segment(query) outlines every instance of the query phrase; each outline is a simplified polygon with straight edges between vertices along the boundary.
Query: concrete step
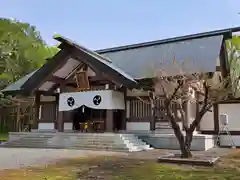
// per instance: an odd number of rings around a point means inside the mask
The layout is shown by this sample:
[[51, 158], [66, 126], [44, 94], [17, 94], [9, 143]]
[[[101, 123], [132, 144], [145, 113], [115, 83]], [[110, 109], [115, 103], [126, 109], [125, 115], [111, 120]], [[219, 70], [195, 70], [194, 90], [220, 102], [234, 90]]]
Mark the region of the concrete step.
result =
[[17, 141], [7, 142], [7, 144], [26, 144], [33, 145], [44, 144], [48, 145], [55, 144], [63, 144], [61, 145], [68, 144], [84, 144], [88, 145], [86, 144], [95, 145], [124, 145], [124, 143], [120, 142], [121, 143], [116, 142], [96, 141], [95, 142], [87, 141], [83, 142], [79, 141], [43, 141], [45, 140], [32, 141], [20, 140], [22, 141]]
[[60, 146], [64, 147], [79, 146], [97, 146], [95, 147], [106, 146], [111, 147], [115, 146], [122, 147], [127, 147], [122, 143], [120, 143], [112, 141], [107, 141], [109, 142], [103, 141], [84, 141], [86, 142], [80, 141], [69, 141], [59, 140], [55, 141], [43, 140], [44, 139], [39, 140], [31, 141], [24, 139], [19, 141], [14, 141], [6, 143], [6, 145], [17, 145], [22, 146], [20, 145], [29, 146], [35, 146], [39, 147], [44, 146]]
[[131, 151], [129, 152], [146, 150], [150, 148], [148, 145], [136, 136], [132, 134], [125, 134], [103, 133], [43, 133], [20, 133], [19, 137], [16, 132], [15, 133], [11, 141], [7, 142], [3, 147], [23, 147], [42, 148], [73, 149], [78, 149], [101, 150], [124, 151]]
[[121, 134], [120, 136], [121, 138], [127, 146], [128, 148], [132, 149], [137, 148], [135, 149], [145, 150], [152, 149], [152, 148], [136, 136], [132, 134]]
[[41, 147], [43, 146], [36, 146], [20, 145], [21, 144], [17, 145], [7, 145], [7, 144], [1, 147], [12, 148], [38, 148], [51, 149], [71, 149], [88, 150], [94, 150], [98, 151], [102, 150], [106, 151], [110, 151], [127, 152], [131, 152], [133, 151], [128, 151], [130, 150], [126, 147], [115, 147], [105, 146], [97, 147], [93, 145], [93, 146], [86, 145], [80, 146], [79, 146], [64, 147], [64, 148], [63, 147], [51, 146]]
[[107, 143], [88, 143], [84, 144], [78, 143], [72, 143], [66, 144], [62, 143], [61, 145], [60, 143], [58, 144], [42, 142], [44, 143], [28, 143], [24, 142], [26, 143], [18, 142], [10, 142], [12, 143], [7, 143], [4, 145], [24, 145], [39, 146], [43, 145], [52, 146], [63, 146], [67, 147], [74, 146], [97, 146], [95, 147], [103, 146], [116, 147], [114, 146], [121, 147], [126, 147], [126, 145], [125, 144], [121, 144]]
[[141, 145], [145, 145], [146, 143], [139, 139], [135, 138], [125, 138], [124, 136], [124, 140], [126, 140], [132, 143], [135, 143]]
[[41, 136], [43, 137], [37, 136], [27, 136], [23, 137], [20, 138], [24, 138], [32, 139], [37, 138], [44, 138], [42, 139], [51, 138], [58, 137], [65, 138], [69, 138], [69, 137], [81, 139], [104, 139], [102, 140], [108, 139], [112, 139], [117, 137], [119, 136], [108, 136], [110, 137], [106, 136], [97, 136], [99, 137], [95, 136]]

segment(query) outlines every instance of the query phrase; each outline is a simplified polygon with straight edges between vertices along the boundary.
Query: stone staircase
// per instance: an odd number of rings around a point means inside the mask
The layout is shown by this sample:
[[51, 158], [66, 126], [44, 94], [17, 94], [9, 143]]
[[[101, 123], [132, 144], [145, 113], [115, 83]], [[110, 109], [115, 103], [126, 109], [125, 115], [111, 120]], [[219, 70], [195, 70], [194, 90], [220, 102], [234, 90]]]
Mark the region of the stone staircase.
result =
[[132, 150], [133, 151], [138, 151], [147, 150], [154, 149], [149, 146], [151, 145], [145, 144], [147, 143], [143, 141], [136, 136], [137, 135], [131, 134], [119, 134], [119, 135], [121, 139], [127, 147], [127, 148]]
[[64, 149], [71, 149], [94, 150], [99, 150], [120, 151], [130, 152], [137, 151], [141, 151], [151, 149], [149, 145], [148, 145], [136, 136], [133, 134], [126, 134], [104, 133], [39, 133], [35, 132], [27, 133], [17, 132], [19, 133], [10, 133], [9, 137], [9, 141], [0, 147], [11, 147], [34, 148], [41, 148]]

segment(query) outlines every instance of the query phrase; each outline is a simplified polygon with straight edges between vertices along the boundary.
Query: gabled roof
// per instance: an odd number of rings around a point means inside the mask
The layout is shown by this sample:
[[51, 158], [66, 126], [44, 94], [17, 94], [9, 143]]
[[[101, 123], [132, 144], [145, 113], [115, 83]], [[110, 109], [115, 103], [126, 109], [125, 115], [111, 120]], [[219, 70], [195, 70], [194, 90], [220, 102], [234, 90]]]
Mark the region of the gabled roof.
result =
[[[75, 43], [72, 41], [68, 39], [61, 36], [55, 36], [55, 39], [63, 43], [65, 43], [69, 45], [73, 46], [77, 49], [81, 50], [81, 52], [83, 52], [90, 57], [93, 57], [89, 59], [84, 63], [86, 63], [95, 66], [92, 64], [96, 64], [96, 66], [100, 69], [98, 70], [103, 70], [105, 69], [107, 71], [109, 70], [113, 72], [111, 73], [115, 73], [115, 75], [124, 77], [125, 78], [129, 80], [134, 83], [136, 83], [136, 82], [133, 77], [126, 73], [121, 69], [112, 63], [111, 60], [106, 57], [103, 56], [95, 52], [90, 50], [85, 47]], [[106, 71], [102, 71], [104, 72]], [[84, 59], [83, 60], [84, 62]]]
[[[107, 77], [106, 79], [112, 80], [127, 87], [131, 87], [136, 85], [137, 83], [132, 77], [110, 62], [110, 61], [98, 54], [61, 36], [58, 36], [54, 38], [62, 43], [59, 46], [61, 50], [50, 60], [41, 68], [39, 69], [28, 78], [25, 78], [26, 81], [22, 84], [20, 89], [25, 92], [30, 93], [34, 90], [39, 89], [37, 90], [47, 91], [54, 87], [58, 83], [53, 80], [49, 80], [49, 76], [53, 76], [64, 80], [78, 67], [83, 63], [88, 65], [97, 72], [102, 75]], [[2, 91], [6, 91], [7, 88]]]
[[[193, 65], [193, 71], [197, 71], [196, 67], [202, 71], [214, 72], [216, 67], [216, 63], [223, 40], [231, 38], [233, 32], [240, 31], [240, 27], [232, 28], [208, 32], [185, 36], [161, 40], [113, 48], [98, 50], [94, 52], [67, 39], [60, 36], [54, 38], [61, 42], [60, 48], [62, 48], [62, 52], [57, 55], [45, 65], [35, 72], [22, 79], [27, 81], [20, 80], [4, 89], [3, 91], [13, 91], [15, 87], [22, 90], [27, 88], [36, 86], [41, 78], [51, 71], [56, 70], [56, 64], [58, 64], [66, 57], [69, 52], [75, 51], [75, 54], [83, 56], [82, 60], [86, 62], [91, 66], [93, 66], [103, 72], [108, 71], [108, 73], [113, 74], [114, 78], [126, 85], [132, 85], [136, 83], [135, 79], [150, 77], [154, 76], [154, 70], [159, 67], [161, 61], [173, 61], [171, 60], [181, 61], [190, 60]], [[71, 66], [73, 70], [78, 64], [77, 60], [69, 59], [68, 67]], [[46, 82], [49, 86], [53, 86], [53, 83]], [[59, 72], [56, 74], [64, 74], [63, 71]], [[76, 48], [79, 53], [76, 53]], [[60, 56], [62, 58], [56, 57], [56, 56]], [[60, 59], [57, 61], [53, 59]], [[66, 54], [64, 55], [63, 50]], [[32, 84], [32, 86], [28, 85]]]
[[22, 89], [22, 86], [25, 82], [26, 84], [26, 82], [37, 70], [34, 71], [26, 75], [15, 82], [9, 85], [1, 91], [4, 93], [7, 92], [15, 92], [13, 91], [21, 93]]

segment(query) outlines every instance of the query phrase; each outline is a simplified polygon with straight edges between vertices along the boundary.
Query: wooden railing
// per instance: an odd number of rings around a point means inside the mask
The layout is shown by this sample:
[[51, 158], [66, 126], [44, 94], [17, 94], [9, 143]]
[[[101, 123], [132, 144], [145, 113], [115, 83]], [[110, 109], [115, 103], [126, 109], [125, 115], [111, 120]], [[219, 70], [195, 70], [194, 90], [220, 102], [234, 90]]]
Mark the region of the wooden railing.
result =
[[[151, 105], [149, 101], [144, 101], [137, 99], [131, 99], [133, 100], [129, 100], [129, 117], [130, 115], [129, 121], [150, 121], [151, 114], [152, 108], [151, 110]], [[160, 99], [162, 98], [155, 100], [156, 113], [157, 121], [168, 121], [168, 117], [166, 116], [166, 112], [164, 108], [164, 99]], [[172, 109], [173, 108], [177, 108], [175, 104], [171, 104]]]
[[13, 107], [4, 107], [0, 108], [0, 133], [14, 132], [23, 131], [25, 127], [25, 125], [30, 124], [30, 123], [33, 124], [35, 120], [35, 111], [34, 113], [35, 108], [30, 106], [28, 108], [24, 109], [24, 113], [21, 109], [22, 108], [17, 106], [15, 107], [11, 106]]

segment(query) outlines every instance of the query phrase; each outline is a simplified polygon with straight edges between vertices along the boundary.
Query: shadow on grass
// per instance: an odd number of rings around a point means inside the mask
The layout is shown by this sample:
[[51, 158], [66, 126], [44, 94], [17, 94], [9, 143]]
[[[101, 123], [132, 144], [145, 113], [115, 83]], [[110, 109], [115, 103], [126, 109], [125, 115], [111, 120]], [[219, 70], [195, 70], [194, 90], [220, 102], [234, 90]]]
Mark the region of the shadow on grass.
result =
[[27, 180], [31, 179], [36, 180], [74, 180], [78, 179], [85, 180], [97, 179], [108, 180], [159, 180], [173, 180], [177, 179], [190, 180], [203, 180], [207, 179], [216, 180], [223, 180], [227, 179], [232, 180], [240, 180], [240, 173], [239, 169], [240, 165], [240, 150], [236, 150], [230, 155], [221, 158], [221, 160], [217, 166], [213, 168], [209, 168], [189, 166], [181, 166], [164, 164], [160, 164], [153, 160], [146, 160], [118, 157], [102, 156], [86, 158], [78, 158], [66, 160], [42, 167], [30, 168], [14, 170], [8, 170], [0, 171], [0, 179], [9, 180]]

